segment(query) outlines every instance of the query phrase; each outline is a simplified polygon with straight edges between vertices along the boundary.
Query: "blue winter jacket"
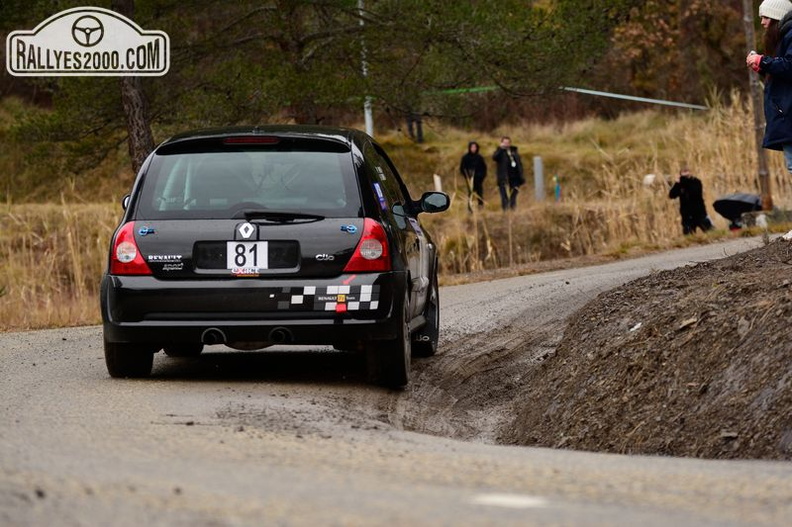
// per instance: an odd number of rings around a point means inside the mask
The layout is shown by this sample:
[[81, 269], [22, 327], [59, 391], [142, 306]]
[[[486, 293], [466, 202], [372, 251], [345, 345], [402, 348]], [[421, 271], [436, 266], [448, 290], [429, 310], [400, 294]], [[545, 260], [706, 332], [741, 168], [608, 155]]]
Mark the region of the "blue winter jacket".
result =
[[761, 58], [759, 73], [765, 75], [764, 108], [766, 124], [763, 147], [775, 150], [782, 150], [783, 145], [792, 143], [792, 13], [788, 13], [780, 22], [779, 27], [781, 41], [774, 57], [766, 55]]

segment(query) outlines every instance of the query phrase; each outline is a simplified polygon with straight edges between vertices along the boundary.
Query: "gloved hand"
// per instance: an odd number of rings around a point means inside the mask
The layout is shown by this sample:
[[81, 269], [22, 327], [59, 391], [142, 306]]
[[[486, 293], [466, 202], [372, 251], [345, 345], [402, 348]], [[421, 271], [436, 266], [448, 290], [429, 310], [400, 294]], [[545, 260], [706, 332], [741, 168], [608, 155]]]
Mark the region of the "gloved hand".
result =
[[746, 65], [756, 72], [759, 72], [760, 67], [760, 63], [763, 56], [754, 52], [750, 52], [746, 58]]

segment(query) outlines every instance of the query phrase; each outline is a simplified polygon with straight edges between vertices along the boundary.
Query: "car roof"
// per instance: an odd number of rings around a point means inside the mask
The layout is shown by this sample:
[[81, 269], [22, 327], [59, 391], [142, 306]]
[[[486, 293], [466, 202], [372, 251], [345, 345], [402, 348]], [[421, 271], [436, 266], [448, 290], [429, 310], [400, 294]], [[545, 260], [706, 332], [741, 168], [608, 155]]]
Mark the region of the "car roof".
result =
[[351, 146], [353, 144], [359, 146], [366, 141], [371, 141], [370, 137], [362, 131], [348, 128], [313, 125], [252, 125], [248, 126], [241, 126], [217, 128], [201, 129], [184, 132], [173, 136], [158, 146], [162, 146], [199, 139], [205, 139], [246, 136], [260, 136], [271, 135], [282, 137], [313, 139], [325, 139], [343, 143]]

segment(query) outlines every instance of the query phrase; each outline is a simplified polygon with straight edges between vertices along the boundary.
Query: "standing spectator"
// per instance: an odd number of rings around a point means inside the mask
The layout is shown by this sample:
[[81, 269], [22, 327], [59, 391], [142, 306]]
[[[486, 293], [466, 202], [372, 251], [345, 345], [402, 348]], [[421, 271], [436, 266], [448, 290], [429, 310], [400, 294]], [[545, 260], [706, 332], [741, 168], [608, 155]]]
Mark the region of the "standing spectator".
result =
[[747, 66], [765, 77], [764, 100], [764, 109], [766, 125], [763, 143], [764, 148], [783, 151], [788, 172], [792, 173], [792, 120], [790, 116], [792, 109], [792, 13], [792, 3], [787, 0], [764, 0], [759, 7], [760, 24], [765, 28], [764, 41], [764, 55], [751, 51], [746, 58]]
[[515, 209], [517, 196], [519, 187], [525, 183], [523, 172], [523, 166], [516, 147], [511, 145], [511, 139], [507, 136], [503, 136], [500, 144], [493, 155], [497, 170], [497, 181], [500, 193], [502, 209], [505, 211], [509, 209]]
[[680, 212], [684, 235], [693, 234], [698, 227], [704, 232], [714, 228], [707, 214], [703, 198], [703, 193], [702, 184], [700, 180], [692, 175], [688, 168], [683, 168], [677, 180], [670, 190], [669, 195], [670, 200], [678, 198], [680, 202]]
[[472, 140], [468, 145], [467, 153], [461, 157], [460, 172], [465, 177], [468, 193], [468, 209], [472, 212], [472, 205], [475, 199], [475, 201], [479, 207], [483, 207], [483, 181], [487, 174], [487, 166], [485, 161], [479, 152], [479, 144]]

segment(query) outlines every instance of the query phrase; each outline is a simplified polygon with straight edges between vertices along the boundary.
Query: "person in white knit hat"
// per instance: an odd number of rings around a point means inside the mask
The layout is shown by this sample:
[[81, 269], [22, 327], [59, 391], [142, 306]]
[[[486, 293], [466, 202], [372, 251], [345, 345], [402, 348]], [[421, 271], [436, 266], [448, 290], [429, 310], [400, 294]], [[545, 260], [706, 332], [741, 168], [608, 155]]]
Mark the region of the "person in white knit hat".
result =
[[766, 18], [778, 21], [782, 19], [792, 8], [789, 0], [764, 0], [759, 7], [759, 16], [762, 18]]
[[783, 151], [787, 168], [792, 175], [792, 3], [788, 0], [763, 0], [759, 7], [760, 24], [765, 28], [764, 41], [764, 55], [751, 51], [746, 58], [747, 66], [765, 77], [764, 108], [766, 123], [763, 145], [764, 148]]

